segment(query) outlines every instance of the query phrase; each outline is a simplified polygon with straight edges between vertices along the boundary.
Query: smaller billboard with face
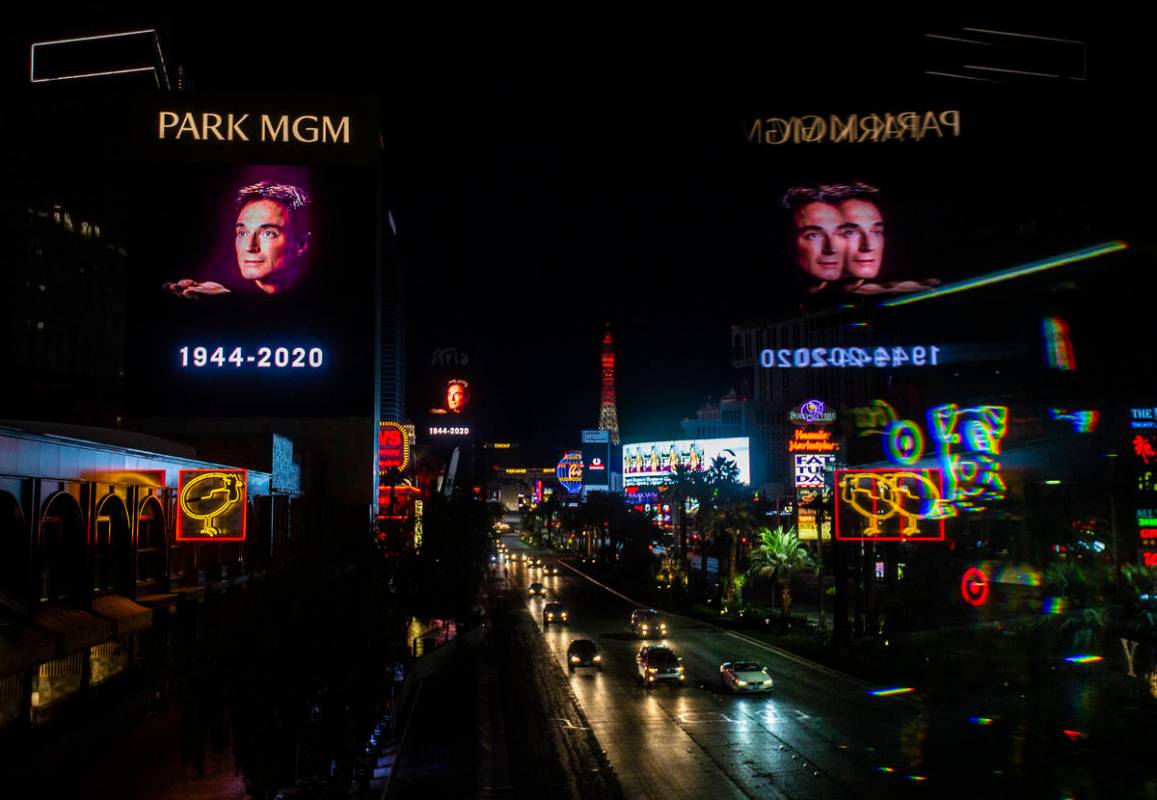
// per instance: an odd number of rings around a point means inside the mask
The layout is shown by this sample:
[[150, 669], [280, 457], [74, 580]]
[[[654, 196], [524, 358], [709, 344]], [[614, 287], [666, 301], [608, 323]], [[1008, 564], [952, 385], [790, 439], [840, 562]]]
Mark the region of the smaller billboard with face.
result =
[[731, 437], [725, 438], [690, 440], [674, 440], [629, 444], [622, 446], [624, 486], [655, 486], [672, 482], [677, 466], [682, 465], [693, 472], [706, 472], [720, 458], [734, 464], [738, 471], [737, 480], [742, 484], [750, 484], [750, 446], [748, 437]]

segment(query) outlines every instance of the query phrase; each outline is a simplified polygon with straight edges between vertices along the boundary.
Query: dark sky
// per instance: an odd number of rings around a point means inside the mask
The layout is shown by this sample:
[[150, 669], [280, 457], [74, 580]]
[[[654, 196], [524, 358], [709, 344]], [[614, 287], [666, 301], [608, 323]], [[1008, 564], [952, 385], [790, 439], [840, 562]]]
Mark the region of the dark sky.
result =
[[[490, 415], [492, 437], [524, 442], [528, 458], [547, 461], [595, 424], [599, 397], [599, 348], [603, 325], [611, 322], [618, 345], [619, 418], [627, 440], [673, 435], [709, 394], [718, 397], [735, 383], [729, 364], [729, 325], [773, 305], [756, 250], [735, 232], [734, 153], [743, 144], [743, 121], [771, 108], [785, 96], [812, 98], [818, 106], [915, 88], [936, 92], [923, 72], [930, 60], [925, 31], [958, 29], [961, 23], [908, 21], [900, 27], [800, 18], [658, 21], [631, 26], [615, 20], [489, 20], [486, 26], [389, 20], [272, 19], [263, 13], [194, 16], [168, 11], [163, 18], [50, 20], [7, 38], [80, 35], [138, 26], [159, 28], [171, 72], [179, 66], [198, 91], [251, 93], [288, 92], [371, 94], [381, 97], [387, 201], [398, 220], [400, 264], [407, 276], [408, 355], [415, 379], [435, 346], [464, 348], [484, 375], [488, 395], [474, 398]], [[1037, 23], [1033, 32], [1088, 37], [1084, 20]], [[1105, 72], [1121, 69], [1112, 49], [1093, 50]], [[5, 69], [14, 74], [25, 67], [6, 43]]]

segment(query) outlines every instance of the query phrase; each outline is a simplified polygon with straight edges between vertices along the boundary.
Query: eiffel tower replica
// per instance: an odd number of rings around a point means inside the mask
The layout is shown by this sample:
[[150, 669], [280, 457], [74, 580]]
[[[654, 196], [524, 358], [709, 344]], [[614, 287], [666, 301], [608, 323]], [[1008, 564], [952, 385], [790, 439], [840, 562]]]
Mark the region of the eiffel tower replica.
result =
[[611, 443], [616, 446], [621, 443], [620, 437], [615, 388], [615, 357], [613, 341], [608, 322], [603, 339], [601, 359], [602, 383], [598, 429], [607, 430], [610, 434]]

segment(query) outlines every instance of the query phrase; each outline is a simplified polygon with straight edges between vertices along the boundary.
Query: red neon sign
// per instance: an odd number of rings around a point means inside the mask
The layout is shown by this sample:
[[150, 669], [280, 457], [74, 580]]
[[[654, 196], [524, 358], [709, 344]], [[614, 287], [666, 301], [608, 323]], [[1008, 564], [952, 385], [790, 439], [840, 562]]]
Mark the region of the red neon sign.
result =
[[1144, 528], [1140, 530], [1140, 539], [1157, 539], [1157, 529], [1153, 528]]
[[970, 605], [977, 607], [984, 605], [987, 601], [989, 593], [989, 581], [985, 573], [977, 567], [971, 567], [964, 572], [961, 584], [961, 591], [964, 601]]
[[400, 423], [383, 421], [379, 424], [378, 443], [378, 468], [380, 473], [386, 473], [391, 469], [404, 470], [409, 461], [409, 441], [408, 432]]
[[1149, 567], [1157, 567], [1157, 551], [1142, 551], [1141, 554], [1144, 566]]

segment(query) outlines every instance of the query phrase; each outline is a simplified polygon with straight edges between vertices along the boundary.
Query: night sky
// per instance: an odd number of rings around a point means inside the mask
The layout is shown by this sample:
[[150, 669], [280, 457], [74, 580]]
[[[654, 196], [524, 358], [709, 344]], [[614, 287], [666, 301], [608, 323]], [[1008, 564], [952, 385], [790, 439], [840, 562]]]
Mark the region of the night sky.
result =
[[[618, 343], [619, 420], [626, 440], [677, 435], [679, 421], [736, 384], [729, 362], [730, 324], [760, 315], [778, 302], [759, 243], [741, 234], [743, 199], [732, 191], [746, 120], [770, 110], [784, 96], [812, 98], [825, 109], [888, 90], [935, 89], [922, 74], [929, 57], [923, 31], [960, 26], [913, 22], [890, 28], [781, 17], [773, 24], [751, 19], [631, 27], [609, 19], [565, 22], [524, 19], [476, 28], [456, 19], [456, 28], [401, 20], [279, 20], [249, 11], [194, 18], [168, 12], [164, 18], [52, 20], [6, 36], [6, 41], [120, 30], [133, 25], [159, 28], [171, 72], [179, 64], [197, 91], [250, 93], [293, 92], [372, 94], [381, 97], [387, 201], [397, 220], [399, 261], [406, 274], [410, 406], [420, 405], [421, 381], [433, 347], [457, 346], [469, 353], [490, 395], [473, 398], [489, 419], [491, 438], [523, 442], [527, 461], [550, 461], [598, 419], [600, 338], [608, 321]], [[1049, 34], [1091, 36], [1082, 21], [1052, 22]], [[1093, 51], [1104, 74], [1124, 69], [1112, 49]], [[6, 45], [7, 74], [26, 75], [27, 67], [11, 55], [24, 49]]]

